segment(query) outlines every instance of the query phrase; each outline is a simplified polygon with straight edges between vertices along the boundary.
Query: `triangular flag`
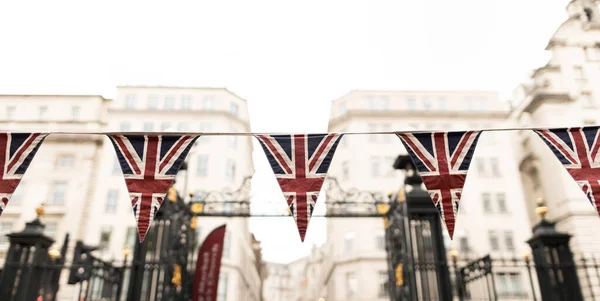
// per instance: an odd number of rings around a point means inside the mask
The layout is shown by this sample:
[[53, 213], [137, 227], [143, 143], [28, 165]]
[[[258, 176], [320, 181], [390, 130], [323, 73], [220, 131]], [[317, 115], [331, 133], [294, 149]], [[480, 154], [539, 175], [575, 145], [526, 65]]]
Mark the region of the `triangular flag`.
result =
[[0, 133], [0, 167], [2, 171], [0, 175], [0, 216], [4, 210], [26, 171], [47, 134], [37, 133]]
[[581, 127], [550, 129], [538, 129], [533, 131], [542, 139], [563, 165], [567, 171], [580, 187], [600, 216], [600, 158], [599, 154], [600, 146], [599, 135], [600, 131], [600, 127], [596, 126], [590, 127]]
[[446, 226], [452, 240], [454, 231], [461, 195], [466, 179], [468, 169], [480, 135], [480, 131], [468, 131], [466, 132], [454, 132], [406, 133], [398, 134], [427, 189], [433, 202]]
[[307, 228], [328, 170], [339, 142], [343, 134], [296, 134], [294, 135], [256, 135], [266, 155], [283, 193], [291, 213], [294, 218], [302, 241], [304, 241]]
[[144, 240], [151, 224], [162, 204], [167, 192], [193, 144], [199, 136], [179, 135], [174, 136], [160, 135], [108, 135], [115, 149], [125, 180], [130, 196], [138, 231], [140, 242]]

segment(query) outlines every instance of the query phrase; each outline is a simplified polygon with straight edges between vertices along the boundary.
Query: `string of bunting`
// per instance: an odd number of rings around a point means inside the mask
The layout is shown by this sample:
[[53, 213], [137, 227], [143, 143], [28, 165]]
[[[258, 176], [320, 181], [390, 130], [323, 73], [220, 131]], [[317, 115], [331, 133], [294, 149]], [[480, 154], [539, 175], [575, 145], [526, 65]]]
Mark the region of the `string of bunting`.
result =
[[487, 131], [531, 130], [536, 133], [555, 155], [582, 190], [600, 216], [600, 126], [549, 128], [504, 128], [445, 132], [441, 131], [407, 131], [306, 134], [218, 133], [201, 133], [91, 132], [62, 132], [44, 133], [0, 132], [0, 165], [2, 169], [0, 181], [0, 216], [5, 208], [38, 150], [47, 136], [58, 134], [81, 135], [105, 135], [109, 137], [117, 155], [129, 194], [140, 241], [143, 241], [171, 185], [194, 143], [201, 136], [254, 136], [261, 145], [283, 193], [284, 198], [296, 223], [300, 238], [303, 241], [321, 189], [338, 145], [345, 135], [396, 134], [406, 149], [446, 227], [452, 240], [462, 193], [467, 173], [481, 133]]

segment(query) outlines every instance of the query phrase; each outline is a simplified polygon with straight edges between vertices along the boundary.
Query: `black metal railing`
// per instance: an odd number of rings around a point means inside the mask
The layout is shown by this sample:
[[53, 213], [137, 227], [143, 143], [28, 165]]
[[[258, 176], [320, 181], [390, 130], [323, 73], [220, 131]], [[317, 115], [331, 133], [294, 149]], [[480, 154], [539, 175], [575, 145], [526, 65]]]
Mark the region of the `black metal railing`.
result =
[[[548, 273], [560, 281], [561, 269], [576, 269], [584, 300], [600, 300], [600, 256], [592, 256], [576, 255], [573, 264], [535, 264], [529, 255], [522, 258], [512, 257], [499, 257], [495, 258], [488, 255], [474, 260], [453, 258], [451, 268], [454, 291], [459, 300], [531, 300], [535, 301], [542, 300], [538, 277], [538, 273]], [[567, 295], [564, 299], [557, 295], [556, 300], [569, 300]]]

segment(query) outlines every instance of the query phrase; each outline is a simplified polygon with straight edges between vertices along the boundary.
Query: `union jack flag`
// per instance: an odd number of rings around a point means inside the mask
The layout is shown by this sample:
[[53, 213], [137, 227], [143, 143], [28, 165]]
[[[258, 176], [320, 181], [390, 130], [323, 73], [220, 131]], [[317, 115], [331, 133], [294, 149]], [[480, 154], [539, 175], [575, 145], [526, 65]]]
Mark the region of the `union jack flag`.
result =
[[0, 175], [0, 215], [1, 215], [31, 162], [47, 134], [37, 133], [0, 133], [0, 166], [2, 169]]
[[417, 133], [413, 134], [407, 133], [398, 134], [430, 195], [432, 200], [447, 228], [451, 239], [453, 238], [454, 231], [462, 190], [464, 186], [468, 169], [480, 135], [480, 131], [468, 131], [466, 132], [447, 132]]
[[534, 131], [548, 146], [563, 165], [585, 194], [590, 202], [600, 215], [600, 161], [599, 150], [600, 150], [599, 131], [600, 127], [596, 126], [591, 127], [582, 127], [551, 129], [538, 129]]
[[160, 208], [167, 192], [186, 157], [198, 136], [189, 136], [185, 135], [177, 136], [149, 135], [108, 135], [115, 149], [125, 180], [130, 196], [134, 214], [136, 220], [140, 242], [143, 241], [155, 216]]
[[294, 135], [255, 135], [266, 155], [284, 195], [291, 213], [295, 220], [302, 242], [304, 240], [309, 221], [317, 201], [318, 196], [342, 134], [298, 134]]

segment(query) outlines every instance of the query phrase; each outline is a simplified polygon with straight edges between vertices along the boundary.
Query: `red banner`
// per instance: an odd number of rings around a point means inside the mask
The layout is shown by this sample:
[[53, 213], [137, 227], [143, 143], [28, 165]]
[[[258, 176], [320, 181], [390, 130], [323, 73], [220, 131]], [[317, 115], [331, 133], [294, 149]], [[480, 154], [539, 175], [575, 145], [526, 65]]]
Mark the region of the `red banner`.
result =
[[207, 237], [200, 248], [198, 255], [194, 280], [192, 300], [195, 301], [216, 301], [221, 263], [221, 259], [223, 251], [223, 246], [226, 230], [226, 224], [213, 230]]

